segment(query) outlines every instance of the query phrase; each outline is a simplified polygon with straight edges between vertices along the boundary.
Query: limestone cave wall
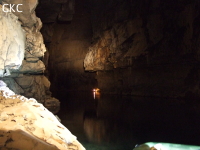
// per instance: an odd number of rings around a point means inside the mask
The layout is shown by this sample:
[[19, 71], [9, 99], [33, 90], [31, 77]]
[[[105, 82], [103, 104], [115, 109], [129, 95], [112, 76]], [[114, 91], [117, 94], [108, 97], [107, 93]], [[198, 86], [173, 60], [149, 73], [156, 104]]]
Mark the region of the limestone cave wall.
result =
[[[88, 8], [87, 0], [70, 0], [59, 2], [55, 0], [45, 2], [41, 1], [38, 6], [36, 10], [37, 14], [40, 16], [43, 23], [44, 24], [41, 30], [44, 37], [45, 44], [47, 47], [49, 58], [47, 62], [48, 64], [48, 71], [46, 73], [50, 78], [52, 84], [51, 89], [58, 98], [60, 95], [61, 89], [67, 91], [87, 91], [91, 90], [94, 86], [96, 81], [95, 78], [95, 73], [89, 73], [84, 71], [83, 62], [92, 38], [92, 34], [90, 16], [90, 11]], [[62, 20], [59, 16], [64, 13]], [[45, 14], [48, 14], [48, 17], [45, 17]], [[46, 7], [50, 8], [44, 10]], [[59, 9], [64, 8], [66, 9]], [[56, 13], [50, 13], [55, 12]]]
[[96, 78], [98, 82], [98, 86], [101, 90], [103, 92], [119, 94], [128, 94], [144, 96], [178, 97], [193, 96], [197, 98], [200, 94], [199, 58], [200, 48], [199, 44], [200, 40], [200, 2], [197, 0], [169, 0], [165, 1], [157, 0], [151, 1], [153, 0], [108, 0], [90, 0], [91, 12], [91, 20], [93, 35], [92, 44], [91, 44], [84, 60], [84, 67], [86, 71], [92, 71], [96, 72]]
[[[51, 92], [49, 91], [50, 85], [48, 78], [44, 76], [45, 65], [43, 64], [44, 54], [46, 52], [46, 48], [43, 41], [43, 37], [40, 31], [42, 24], [41, 20], [35, 15], [35, 9], [38, 3], [38, 0], [2, 0], [0, 7], [0, 22], [1, 26], [0, 31], [0, 50], [1, 54], [0, 59], [0, 77], [8, 86], [12, 90], [17, 94], [20, 94], [29, 98], [35, 98], [38, 102], [42, 103], [49, 109], [54, 113], [58, 112], [59, 108], [59, 101], [51, 96]], [[23, 4], [19, 7], [22, 12], [9, 12], [9, 8], [2, 9], [3, 4]], [[12, 8], [16, 11], [16, 6]]]

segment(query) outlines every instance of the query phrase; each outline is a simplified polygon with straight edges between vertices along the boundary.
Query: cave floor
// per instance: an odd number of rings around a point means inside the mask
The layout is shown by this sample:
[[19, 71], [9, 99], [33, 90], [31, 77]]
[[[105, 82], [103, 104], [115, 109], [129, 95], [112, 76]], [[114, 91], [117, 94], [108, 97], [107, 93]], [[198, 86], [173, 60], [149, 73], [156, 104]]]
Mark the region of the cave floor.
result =
[[73, 134], [77, 136], [78, 141], [80, 141], [85, 148], [89, 150], [129, 150], [134, 149], [135, 145], [147, 142], [162, 142], [195, 145], [200, 145], [200, 142], [198, 136], [200, 132], [199, 123], [200, 123], [199, 110], [200, 106], [197, 102], [189, 100], [158, 98], [149, 98], [129, 96], [105, 95], [96, 95], [95, 100], [92, 91], [87, 93], [83, 92], [62, 92], [59, 98], [61, 101], [61, 110], [57, 115], [59, 116], [63, 123]]

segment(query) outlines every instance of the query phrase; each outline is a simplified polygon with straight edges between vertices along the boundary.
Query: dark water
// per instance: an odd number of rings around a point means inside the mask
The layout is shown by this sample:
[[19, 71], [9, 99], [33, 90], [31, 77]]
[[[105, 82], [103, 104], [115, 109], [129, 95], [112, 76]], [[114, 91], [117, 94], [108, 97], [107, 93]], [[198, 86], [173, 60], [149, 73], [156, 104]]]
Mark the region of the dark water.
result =
[[68, 93], [63, 91], [59, 98], [61, 101], [61, 109], [58, 115], [61, 119], [63, 124], [74, 134], [87, 150], [132, 150], [136, 144], [140, 144], [151, 141], [158, 142], [178, 143], [183, 144], [200, 145], [200, 105], [196, 101], [171, 99], [149, 98], [125, 96], [107, 95], [96, 95], [94, 100], [92, 92], [85, 93], [75, 92]]

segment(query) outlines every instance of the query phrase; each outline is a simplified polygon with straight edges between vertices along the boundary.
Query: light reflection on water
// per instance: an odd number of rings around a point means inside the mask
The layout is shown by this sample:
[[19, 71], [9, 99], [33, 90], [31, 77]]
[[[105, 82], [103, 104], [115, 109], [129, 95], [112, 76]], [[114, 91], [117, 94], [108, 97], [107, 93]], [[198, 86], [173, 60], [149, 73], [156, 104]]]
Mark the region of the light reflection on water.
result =
[[100, 89], [96, 88], [94, 88], [93, 91], [93, 96], [94, 100], [97, 99], [97, 100], [100, 99]]
[[61, 119], [63, 124], [69, 129], [88, 150], [124, 150], [133, 149], [135, 145], [151, 141], [160, 142], [178, 143], [187, 144], [200, 145], [199, 136], [200, 131], [199, 126], [199, 115], [193, 110], [193, 106], [188, 106], [188, 104], [183, 101], [170, 99], [146, 98], [139, 97], [104, 95], [95, 96], [95, 100], [92, 92], [90, 93], [66, 93], [65, 98], [61, 103], [61, 110], [58, 115]]

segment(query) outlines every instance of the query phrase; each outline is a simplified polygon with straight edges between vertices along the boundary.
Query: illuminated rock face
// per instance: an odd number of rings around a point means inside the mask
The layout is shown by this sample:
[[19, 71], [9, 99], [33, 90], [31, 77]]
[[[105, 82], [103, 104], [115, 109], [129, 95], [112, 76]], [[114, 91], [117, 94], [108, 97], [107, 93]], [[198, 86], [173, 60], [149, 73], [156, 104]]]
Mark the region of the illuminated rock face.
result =
[[25, 46], [25, 33], [21, 27], [21, 25], [19, 21], [18, 23], [18, 19], [14, 14], [10, 13], [5, 13], [2, 11], [2, 7], [0, 4], [0, 27], [1, 25], [0, 32], [0, 77], [7, 76], [11, 75], [10, 74], [10, 69], [18, 69], [21, 65], [24, 58]]
[[[48, 105], [48, 107], [52, 112], [57, 113], [59, 110], [60, 102], [56, 99], [51, 97], [51, 92], [49, 91], [50, 83], [44, 75], [45, 66], [42, 60], [46, 51], [46, 48], [44, 44], [42, 35], [40, 32], [41, 26], [42, 28], [42, 23], [40, 19], [36, 17], [35, 13], [35, 9], [37, 5], [38, 1], [36, 0], [3, 0], [1, 4], [23, 4], [19, 6], [21, 12], [3, 12], [7, 8], [2, 9], [2, 5], [0, 5], [0, 22], [1, 26], [0, 31], [0, 54], [1, 52], [0, 61], [0, 77], [5, 77], [7, 78], [2, 78], [12, 90], [17, 94], [21, 94], [29, 98], [36, 98], [38, 102]], [[54, 106], [49, 106], [52, 104]]]
[[45, 149], [52, 150], [85, 150], [85, 148], [77, 141], [75, 136], [64, 126], [58, 121], [56, 117], [41, 104], [34, 99], [33, 98], [29, 99], [23, 96], [15, 94], [13, 91], [9, 90], [4, 83], [0, 80], [0, 136], [0, 149], [4, 148], [26, 150], [30, 149], [45, 150]]
[[16, 11], [14, 12], [13, 12], [17, 17], [18, 15], [19, 20], [22, 22], [23, 26], [31, 28], [36, 24], [37, 20], [37, 18], [35, 14], [35, 11], [34, 11], [38, 3], [38, 0], [2, 0], [3, 4], [5, 3], [6, 4], [23, 4], [18, 7], [20, 9], [18, 10], [23, 12], [19, 12], [15, 10], [17, 9], [13, 9]]
[[114, 24], [112, 29], [105, 31], [100, 35], [100, 39], [93, 45], [89, 47], [89, 51], [86, 56], [84, 62], [84, 64], [85, 70], [90, 71], [108, 70], [112, 70], [113, 68], [126, 67], [130, 66], [132, 62], [131, 61], [132, 57], [136, 57], [145, 54], [145, 50], [147, 47], [147, 41], [145, 34], [145, 30], [142, 29], [143, 21], [141, 18], [137, 18], [132, 20], [126, 21], [122, 23]]
[[128, 94], [145, 96], [180, 97], [190, 94], [197, 96], [200, 96], [199, 82], [200, 82], [198, 65], [200, 60], [199, 58], [200, 48], [198, 44], [200, 40], [199, 31], [199, 12], [195, 10], [200, 9], [199, 0], [190, 1], [186, 1], [183, 3], [175, 2], [171, 0], [163, 1], [141, 1], [137, 0], [133, 1], [128, 1], [118, 0], [109, 2], [97, 0], [91, 4], [93, 36], [93, 41], [89, 48], [84, 61], [84, 66], [86, 71], [97, 71], [97, 77], [98, 85], [102, 92]]

